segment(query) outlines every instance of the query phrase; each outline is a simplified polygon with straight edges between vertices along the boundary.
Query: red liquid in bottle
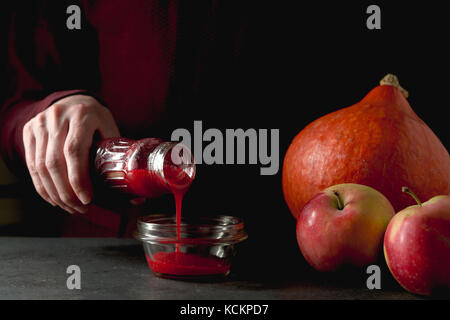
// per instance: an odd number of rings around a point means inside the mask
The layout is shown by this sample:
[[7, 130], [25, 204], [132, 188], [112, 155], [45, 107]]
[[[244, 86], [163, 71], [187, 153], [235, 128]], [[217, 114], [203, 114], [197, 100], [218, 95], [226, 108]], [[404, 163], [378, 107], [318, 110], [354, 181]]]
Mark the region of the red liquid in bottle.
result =
[[[149, 138], [136, 141], [123, 138], [113, 138], [102, 141], [99, 145], [95, 161], [96, 170], [110, 188], [139, 197], [144, 197], [151, 198], [158, 197], [164, 194], [177, 192], [185, 194], [194, 178], [195, 172], [195, 166], [192, 158], [186, 159], [175, 153], [174, 160], [180, 161], [175, 163], [172, 160], [172, 150], [179, 146], [175, 143], [165, 142], [161, 139]], [[181, 153], [185, 150], [189, 151], [183, 147], [180, 152]]]

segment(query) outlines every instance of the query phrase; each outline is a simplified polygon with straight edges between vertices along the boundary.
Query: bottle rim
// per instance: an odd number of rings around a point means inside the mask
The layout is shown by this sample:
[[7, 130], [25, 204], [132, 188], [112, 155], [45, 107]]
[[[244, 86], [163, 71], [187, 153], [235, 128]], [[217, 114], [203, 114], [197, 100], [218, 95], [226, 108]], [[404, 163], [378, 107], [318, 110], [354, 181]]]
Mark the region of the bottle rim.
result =
[[[165, 184], [168, 189], [173, 188], [187, 188], [194, 178], [196, 173], [196, 168], [192, 153], [184, 144], [177, 142], [164, 142], [159, 145], [153, 151], [149, 156], [148, 161], [148, 168], [154, 171], [162, 180]], [[191, 171], [190, 176], [191, 179], [188, 185], [175, 185], [177, 184], [170, 185], [167, 180], [165, 176], [164, 167], [165, 159], [168, 154], [178, 146], [180, 146], [186, 152], [190, 155], [192, 162], [189, 167]]]

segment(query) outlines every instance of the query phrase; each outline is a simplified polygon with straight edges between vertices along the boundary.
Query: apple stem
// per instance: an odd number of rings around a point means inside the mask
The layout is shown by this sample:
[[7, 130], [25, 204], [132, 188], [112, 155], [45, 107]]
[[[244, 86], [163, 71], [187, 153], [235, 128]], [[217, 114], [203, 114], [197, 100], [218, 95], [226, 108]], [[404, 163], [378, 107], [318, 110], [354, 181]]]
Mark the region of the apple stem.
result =
[[337, 191], [333, 191], [333, 192], [336, 197], [337, 201], [338, 209], [341, 210], [345, 207], [344, 206], [340, 197], [339, 193]]
[[411, 196], [412, 196], [419, 206], [422, 206], [422, 203], [416, 195], [416, 194], [411, 191], [408, 187], [402, 187], [402, 192], [407, 193]]

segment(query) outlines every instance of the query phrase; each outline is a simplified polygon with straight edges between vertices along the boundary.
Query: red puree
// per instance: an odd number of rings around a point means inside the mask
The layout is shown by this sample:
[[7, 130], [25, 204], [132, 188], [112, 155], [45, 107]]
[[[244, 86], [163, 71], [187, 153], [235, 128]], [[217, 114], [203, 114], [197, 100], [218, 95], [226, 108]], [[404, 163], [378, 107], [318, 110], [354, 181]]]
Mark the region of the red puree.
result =
[[153, 260], [151, 260], [149, 256], [146, 256], [149, 265], [152, 270], [157, 273], [164, 274], [184, 276], [191, 275], [191, 276], [206, 275], [226, 274], [230, 268], [230, 264], [224, 260], [212, 257], [205, 257], [189, 253], [175, 252], [158, 252], [153, 255]]
[[[169, 275], [192, 276], [226, 274], [230, 268], [230, 264], [225, 260], [213, 257], [207, 257], [189, 253], [184, 253], [179, 251], [179, 243], [175, 247], [175, 252], [158, 252], [153, 255], [153, 260], [147, 255], [146, 257], [149, 265], [152, 270], [157, 273]], [[188, 189], [193, 177], [191, 177], [179, 167], [169, 163], [164, 164], [164, 176], [175, 199], [176, 211], [177, 235], [177, 239], [180, 239], [181, 212], [182, 208], [182, 200], [184, 195]], [[142, 169], [137, 169], [127, 172], [126, 177], [129, 186], [133, 193], [143, 196], [150, 195], [149, 192], [164, 183], [157, 176], [152, 176], [148, 170]]]

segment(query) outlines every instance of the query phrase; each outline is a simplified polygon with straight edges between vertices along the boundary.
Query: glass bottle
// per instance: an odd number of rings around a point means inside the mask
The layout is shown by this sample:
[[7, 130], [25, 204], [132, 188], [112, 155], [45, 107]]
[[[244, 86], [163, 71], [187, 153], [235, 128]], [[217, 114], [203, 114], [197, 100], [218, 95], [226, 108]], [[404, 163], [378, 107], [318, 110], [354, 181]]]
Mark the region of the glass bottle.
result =
[[118, 191], [140, 197], [153, 198], [169, 193], [184, 193], [189, 187], [195, 177], [195, 164], [191, 152], [182, 144], [175, 142], [167, 142], [158, 138], [147, 138], [139, 140], [133, 140], [125, 138], [110, 138], [101, 141], [97, 146], [95, 158], [95, 168], [97, 173], [107, 186]]

